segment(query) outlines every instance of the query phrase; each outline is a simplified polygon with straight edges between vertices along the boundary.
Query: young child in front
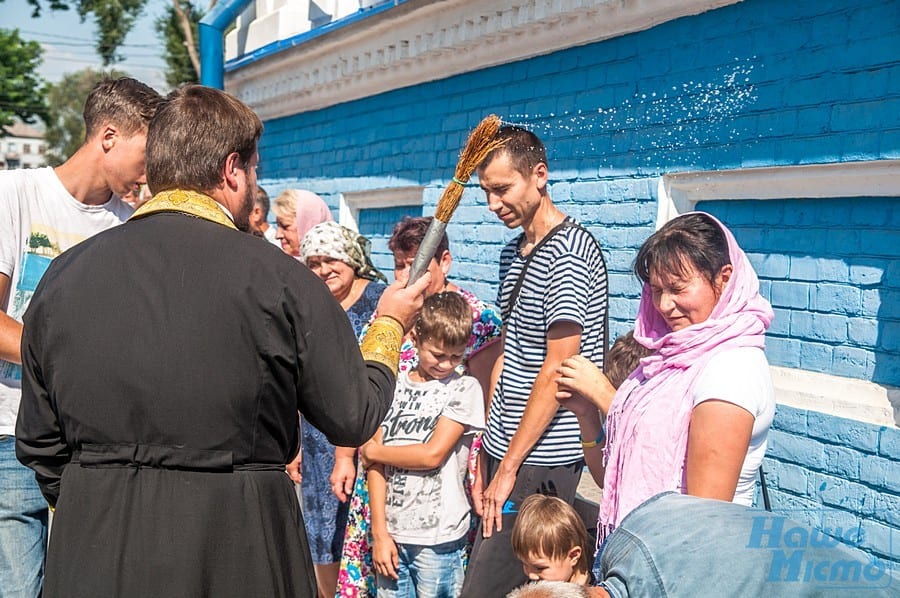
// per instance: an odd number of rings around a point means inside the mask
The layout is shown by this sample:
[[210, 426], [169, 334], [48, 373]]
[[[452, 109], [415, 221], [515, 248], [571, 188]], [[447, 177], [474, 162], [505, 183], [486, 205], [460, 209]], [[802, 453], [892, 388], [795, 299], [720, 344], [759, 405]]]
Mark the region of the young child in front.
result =
[[472, 331], [471, 308], [457, 292], [443, 292], [427, 297], [411, 336], [419, 355], [417, 368], [398, 376], [394, 401], [376, 437], [361, 448], [361, 457], [368, 470], [373, 560], [378, 598], [407, 597], [454, 598], [459, 595], [463, 582], [466, 539], [470, 526], [470, 506], [464, 486], [472, 434], [484, 427], [484, 403], [481, 387], [475, 378], [456, 373]]
[[514, 554], [522, 562], [525, 574], [532, 581], [563, 581], [585, 586], [591, 583], [588, 546], [589, 538], [584, 523], [573, 507], [559, 498], [535, 493], [523, 501], [511, 535], [511, 544]]

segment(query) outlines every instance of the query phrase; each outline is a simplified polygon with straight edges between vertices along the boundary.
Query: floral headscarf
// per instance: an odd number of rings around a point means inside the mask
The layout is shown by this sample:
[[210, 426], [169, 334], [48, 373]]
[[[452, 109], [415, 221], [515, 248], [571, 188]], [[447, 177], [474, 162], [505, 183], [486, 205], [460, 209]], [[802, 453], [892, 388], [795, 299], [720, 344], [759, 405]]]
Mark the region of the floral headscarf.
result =
[[372, 264], [370, 252], [370, 241], [363, 236], [335, 222], [331, 221], [321, 223], [310, 229], [304, 236], [301, 242], [299, 259], [306, 265], [309, 258], [315, 256], [322, 256], [341, 261], [353, 268], [357, 276], [365, 279], [387, 281], [386, 277]]

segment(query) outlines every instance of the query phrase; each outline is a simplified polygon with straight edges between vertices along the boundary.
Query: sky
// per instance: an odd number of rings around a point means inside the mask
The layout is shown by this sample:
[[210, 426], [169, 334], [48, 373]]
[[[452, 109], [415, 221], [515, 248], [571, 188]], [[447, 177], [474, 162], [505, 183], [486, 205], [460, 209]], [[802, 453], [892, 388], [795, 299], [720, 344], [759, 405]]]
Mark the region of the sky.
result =
[[[75, 10], [57, 11], [44, 10], [39, 18], [31, 18], [31, 9], [26, 0], [1, 0], [0, 5], [0, 29], [19, 29], [21, 38], [39, 42], [44, 50], [43, 63], [39, 69], [40, 76], [52, 84], [58, 82], [65, 74], [91, 67], [98, 70], [103, 68], [99, 55], [94, 51], [95, 31], [91, 16], [82, 24]], [[169, 0], [147, 0], [147, 6], [118, 52], [126, 58], [113, 66], [163, 93], [169, 90], [164, 77], [165, 67], [162, 44], [155, 31], [154, 20], [164, 13]]]

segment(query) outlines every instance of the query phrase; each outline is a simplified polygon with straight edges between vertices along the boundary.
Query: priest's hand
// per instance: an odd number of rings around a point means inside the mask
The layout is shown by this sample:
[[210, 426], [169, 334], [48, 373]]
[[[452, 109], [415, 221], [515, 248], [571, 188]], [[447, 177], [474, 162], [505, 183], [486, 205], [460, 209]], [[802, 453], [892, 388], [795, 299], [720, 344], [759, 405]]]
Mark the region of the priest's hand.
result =
[[376, 311], [377, 316], [388, 316], [398, 321], [404, 327], [404, 331], [408, 332], [414, 324], [425, 297], [424, 293], [431, 281], [431, 274], [426, 272], [423, 276], [410, 286], [406, 287], [408, 273], [407, 269], [406, 274], [400, 273], [396, 281], [385, 290], [380, 299]]
[[285, 467], [287, 473], [293, 482], [299, 484], [302, 482], [302, 474], [301, 470], [302, 458], [302, 449], [300, 449], [294, 459], [289, 463]]

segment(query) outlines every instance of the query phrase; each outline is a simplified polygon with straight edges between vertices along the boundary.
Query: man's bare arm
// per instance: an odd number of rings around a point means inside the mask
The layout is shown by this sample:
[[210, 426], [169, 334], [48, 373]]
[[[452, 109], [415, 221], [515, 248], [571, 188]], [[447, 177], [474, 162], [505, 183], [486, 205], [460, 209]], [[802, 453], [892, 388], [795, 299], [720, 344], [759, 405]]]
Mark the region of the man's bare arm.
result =
[[565, 321], [552, 324], [548, 332], [547, 343], [547, 355], [530, 393], [523, 416], [493, 479], [484, 493], [483, 506], [485, 524], [482, 529], [486, 538], [492, 534], [491, 520], [495, 521], [498, 531], [502, 525], [502, 508], [512, 491], [518, 470], [549, 424], [560, 407], [555, 397], [557, 389], [556, 383], [557, 369], [564, 360], [578, 353], [580, 347], [582, 328], [577, 323]]

